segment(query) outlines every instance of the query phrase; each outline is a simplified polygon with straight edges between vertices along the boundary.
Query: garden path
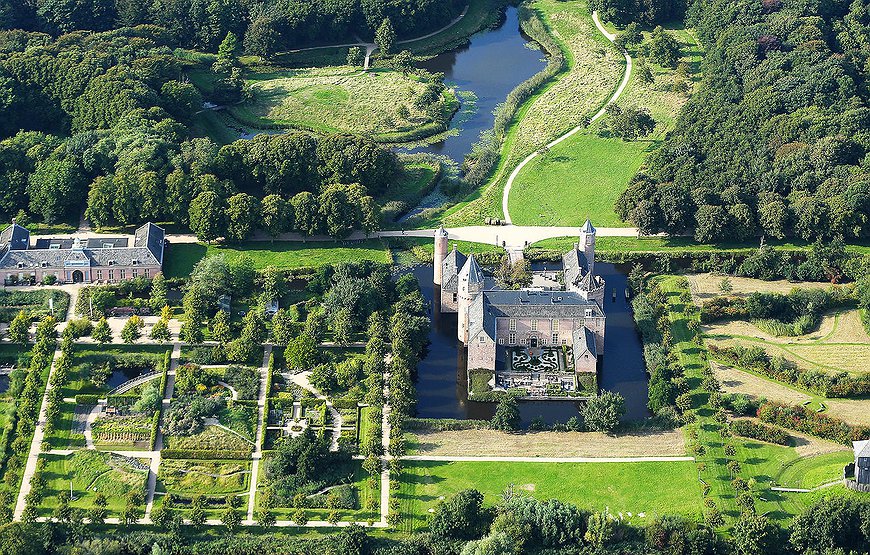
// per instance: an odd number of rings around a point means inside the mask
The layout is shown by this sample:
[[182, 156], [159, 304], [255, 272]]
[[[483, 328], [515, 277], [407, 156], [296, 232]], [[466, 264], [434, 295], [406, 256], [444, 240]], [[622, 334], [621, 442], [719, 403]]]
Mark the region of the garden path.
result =
[[[54, 352], [52, 361], [33, 436], [30, 445], [26, 461], [21, 484], [13, 513], [13, 518], [18, 521], [23, 514], [26, 503], [26, 499], [32, 488], [32, 478], [36, 471], [36, 464], [42, 449], [42, 444], [44, 439], [47, 408], [49, 403], [50, 394], [53, 389], [52, 380], [56, 365], [61, 353], [59, 347]], [[70, 302], [66, 318], [67, 322], [72, 318], [81, 286], [75, 286], [67, 289], [70, 296]]]
[[[502, 207], [505, 221], [509, 224], [511, 223], [508, 204], [509, 195], [513, 183], [523, 168], [543, 151], [549, 150], [580, 131], [603, 116], [606, 112], [607, 105], [616, 102], [627, 86], [632, 72], [633, 62], [628, 52], [620, 48], [626, 61], [626, 69], [622, 80], [615, 92], [600, 110], [588, 122], [583, 122], [549, 143], [542, 149], [529, 154], [510, 174], [503, 190]], [[599, 31], [611, 42], [615, 44], [616, 35], [608, 32], [601, 23], [597, 11], [593, 11], [592, 16], [594, 22]]]
[[169, 406], [174, 392], [174, 385], [176, 372], [181, 354], [181, 342], [175, 342], [171, 354], [170, 364], [167, 374], [166, 384], [161, 406], [158, 426], [154, 443], [154, 451], [150, 461], [149, 472], [146, 489], [146, 507], [144, 518], [146, 522], [150, 522], [150, 516], [152, 512], [161, 456], [160, 452], [163, 447], [163, 443], [162, 424], [165, 413]]
[[333, 423], [330, 451], [338, 451], [339, 447], [339, 440], [343, 423], [343, 419], [339, 411], [333, 405], [329, 398], [314, 387], [309, 381], [310, 371], [294, 374], [282, 374], [293, 383], [305, 389], [310, 391], [319, 399], [324, 400], [328, 411], [330, 412], [331, 419]]
[[259, 474], [259, 468], [262, 457], [262, 448], [264, 440], [266, 421], [265, 407], [269, 391], [267, 391], [268, 383], [268, 371], [269, 363], [272, 353], [272, 344], [265, 344], [263, 361], [260, 370], [260, 384], [258, 396], [258, 419], [256, 437], [254, 448], [252, 452], [252, 466], [248, 496], [246, 524], [254, 524], [254, 512]]

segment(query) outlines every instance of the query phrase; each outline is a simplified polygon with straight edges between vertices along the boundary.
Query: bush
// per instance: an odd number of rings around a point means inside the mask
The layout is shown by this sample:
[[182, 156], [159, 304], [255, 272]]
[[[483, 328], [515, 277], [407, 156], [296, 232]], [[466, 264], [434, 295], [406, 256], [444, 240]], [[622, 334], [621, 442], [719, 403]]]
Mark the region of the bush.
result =
[[780, 428], [757, 423], [747, 420], [736, 420], [731, 422], [731, 431], [736, 435], [750, 438], [781, 445], [787, 445], [789, 441], [789, 436], [785, 431]]
[[771, 402], [767, 402], [758, 409], [758, 417], [763, 421], [825, 439], [848, 445], [852, 442], [870, 437], [870, 427], [862, 426], [852, 426], [844, 422], [814, 410], [807, 406], [792, 406]]

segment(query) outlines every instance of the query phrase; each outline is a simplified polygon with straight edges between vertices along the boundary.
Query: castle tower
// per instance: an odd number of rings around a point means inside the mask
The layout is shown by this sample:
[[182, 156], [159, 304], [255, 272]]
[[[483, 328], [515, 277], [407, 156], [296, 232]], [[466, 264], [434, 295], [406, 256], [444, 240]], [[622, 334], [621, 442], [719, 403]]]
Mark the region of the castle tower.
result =
[[596, 238], [596, 230], [592, 225], [588, 217], [580, 231], [580, 238], [579, 247], [582, 251], [588, 264], [588, 273], [594, 275], [595, 246]]
[[458, 314], [458, 337], [464, 344], [468, 342], [469, 320], [469, 310], [476, 297], [482, 292], [484, 285], [484, 278], [483, 273], [475, 259], [471, 253], [458, 276], [457, 310]]
[[433, 264], [434, 276], [433, 280], [435, 285], [440, 286], [442, 285], [442, 281], [443, 263], [448, 251], [448, 232], [441, 226], [435, 231], [434, 238], [434, 251]]

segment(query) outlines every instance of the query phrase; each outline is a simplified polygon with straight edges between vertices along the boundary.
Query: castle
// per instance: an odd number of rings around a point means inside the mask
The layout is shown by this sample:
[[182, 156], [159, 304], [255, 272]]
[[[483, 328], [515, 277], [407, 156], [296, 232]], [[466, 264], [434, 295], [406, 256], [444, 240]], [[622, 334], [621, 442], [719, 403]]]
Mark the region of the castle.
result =
[[473, 254], [466, 256], [454, 248], [448, 252], [448, 232], [442, 227], [435, 232], [434, 279], [439, 312], [458, 314], [458, 339], [466, 346], [469, 372], [490, 371], [493, 377], [490, 385], [495, 389], [524, 388], [530, 396], [553, 397], [578, 395], [583, 392], [594, 395], [597, 391], [597, 362], [604, 352], [605, 318], [603, 307], [605, 284], [603, 279], [595, 274], [595, 229], [588, 220], [580, 230], [578, 243], [562, 257], [561, 283], [542, 275], [538, 285], [520, 290], [502, 290], [489, 283]]

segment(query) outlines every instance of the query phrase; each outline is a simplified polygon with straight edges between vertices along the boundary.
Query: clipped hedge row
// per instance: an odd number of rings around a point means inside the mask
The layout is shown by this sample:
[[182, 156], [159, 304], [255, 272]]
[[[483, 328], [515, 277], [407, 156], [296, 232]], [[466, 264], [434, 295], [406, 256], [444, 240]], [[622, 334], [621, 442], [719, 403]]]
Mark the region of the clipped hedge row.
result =
[[754, 422], [750, 420], [736, 420], [731, 422], [730, 429], [736, 435], [782, 445], [787, 445], [790, 437], [783, 429]]
[[358, 400], [351, 398], [337, 398], [332, 401], [333, 407], [337, 409], [354, 409], [358, 407]]
[[168, 459], [178, 459], [211, 460], [216, 459], [223, 460], [246, 460], [250, 459], [251, 455], [250, 451], [211, 450], [178, 449], [166, 448], [161, 451], [161, 457]]
[[759, 407], [757, 416], [762, 421], [847, 445], [851, 445], [851, 442], [870, 438], [870, 427], [864, 426], [852, 426], [840, 420], [818, 412], [807, 406], [792, 406], [773, 402], [769, 402]]
[[159, 424], [161, 412], [158, 410], [153, 413], [150, 433], [149, 448], [152, 452], [154, 450], [156, 445], [156, 441], [159, 429]]
[[93, 394], [77, 394], [75, 397], [75, 403], [81, 405], [90, 406], [94, 406], [98, 404], [99, 399], [99, 395]]

